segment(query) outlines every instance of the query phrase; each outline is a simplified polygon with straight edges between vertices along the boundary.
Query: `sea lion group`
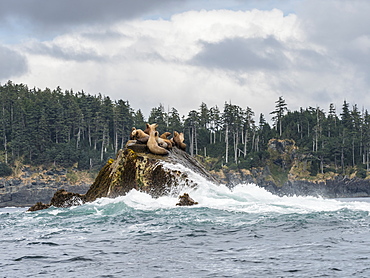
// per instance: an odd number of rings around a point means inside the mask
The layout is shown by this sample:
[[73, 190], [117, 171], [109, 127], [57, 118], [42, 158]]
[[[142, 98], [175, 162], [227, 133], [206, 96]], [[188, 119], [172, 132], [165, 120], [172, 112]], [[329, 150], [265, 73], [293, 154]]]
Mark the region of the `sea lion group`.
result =
[[174, 131], [172, 139], [168, 139], [171, 134], [170, 132], [166, 132], [160, 135], [156, 128], [159, 126], [155, 123], [151, 124], [146, 123], [146, 130], [137, 129], [133, 126], [130, 138], [130, 142], [133, 143], [146, 144], [150, 151], [154, 154], [164, 155], [168, 154], [168, 150], [173, 149], [171, 148], [176, 147], [184, 151], [186, 150], [186, 145], [184, 142], [184, 134]]

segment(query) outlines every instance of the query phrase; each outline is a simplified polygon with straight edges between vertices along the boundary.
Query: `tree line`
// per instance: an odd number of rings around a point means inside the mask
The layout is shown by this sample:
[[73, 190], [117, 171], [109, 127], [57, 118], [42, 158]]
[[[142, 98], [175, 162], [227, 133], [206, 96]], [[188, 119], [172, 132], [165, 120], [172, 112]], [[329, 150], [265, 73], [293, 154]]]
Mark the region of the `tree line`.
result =
[[146, 122], [157, 123], [159, 132], [178, 131], [184, 133], [189, 154], [213, 158], [212, 167], [216, 169], [226, 165], [232, 168], [248, 168], [264, 166], [269, 156], [267, 149], [269, 140], [274, 138], [283, 139], [293, 139], [298, 147], [298, 155], [311, 163], [311, 175], [328, 171], [343, 173], [350, 167], [360, 169], [364, 175], [369, 171], [370, 123], [370, 116], [367, 110], [359, 110], [358, 106], [344, 102], [339, 115], [333, 103], [329, 105], [328, 113], [319, 107], [302, 108], [297, 111], [290, 111], [282, 96], [275, 103], [275, 110], [270, 113], [272, 117], [272, 126], [267, 122], [263, 114], [256, 116], [252, 109], [225, 102], [223, 108], [217, 106], [209, 107], [203, 102], [198, 109], [192, 110], [186, 115], [181, 116], [176, 108], [166, 110], [162, 104], [151, 109], [148, 119], [144, 118], [142, 111], [132, 109], [128, 100], [112, 100], [108, 96], [88, 94], [84, 92], [63, 91], [59, 86], [55, 90], [30, 88], [23, 84], [15, 84], [9, 81], [0, 87], [0, 136], [1, 172], [5, 165], [13, 165], [17, 160], [30, 165], [52, 164], [67, 167], [76, 165], [81, 169], [89, 169], [100, 166], [109, 158], [114, 156], [118, 149], [123, 148], [129, 137], [132, 127], [143, 128]]

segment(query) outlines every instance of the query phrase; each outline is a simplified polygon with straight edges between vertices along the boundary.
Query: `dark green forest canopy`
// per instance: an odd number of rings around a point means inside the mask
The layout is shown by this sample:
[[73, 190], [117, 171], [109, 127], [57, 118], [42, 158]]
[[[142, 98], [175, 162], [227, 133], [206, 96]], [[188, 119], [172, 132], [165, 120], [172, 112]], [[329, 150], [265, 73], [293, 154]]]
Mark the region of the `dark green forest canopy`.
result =
[[267, 145], [272, 138], [295, 140], [300, 156], [310, 161], [312, 174], [327, 171], [340, 172], [349, 167], [356, 167], [364, 172], [369, 171], [370, 117], [367, 110], [359, 110], [356, 104], [351, 105], [345, 101], [338, 114], [333, 104], [328, 104], [328, 113], [319, 107], [302, 108], [297, 111], [290, 111], [282, 96], [275, 103], [275, 110], [271, 112], [273, 124], [272, 128], [263, 114], [255, 115], [251, 107], [243, 107], [225, 102], [222, 109], [217, 106], [209, 107], [204, 103], [182, 116], [174, 106], [167, 111], [162, 104], [151, 109], [147, 120], [141, 110], [133, 110], [127, 100], [112, 100], [108, 96], [88, 94], [82, 91], [76, 93], [71, 90], [62, 91], [58, 86], [55, 90], [30, 88], [23, 84], [14, 84], [10, 81], [0, 87], [1, 120], [0, 125], [0, 171], [9, 173], [7, 166], [19, 161], [32, 165], [53, 164], [68, 167], [77, 164], [80, 169], [89, 169], [100, 166], [109, 158], [114, 156], [118, 149], [123, 148], [129, 137], [132, 127], [144, 129], [146, 122], [157, 123], [159, 132], [172, 131], [184, 132], [189, 154], [199, 155], [213, 159], [212, 167], [216, 169], [224, 165], [236, 168], [262, 167], [268, 158]]

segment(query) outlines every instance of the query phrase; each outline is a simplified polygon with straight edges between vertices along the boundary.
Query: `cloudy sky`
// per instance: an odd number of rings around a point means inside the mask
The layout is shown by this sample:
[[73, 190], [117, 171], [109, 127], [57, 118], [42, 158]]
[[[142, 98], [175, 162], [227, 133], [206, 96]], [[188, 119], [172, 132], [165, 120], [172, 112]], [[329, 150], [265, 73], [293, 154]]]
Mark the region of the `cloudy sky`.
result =
[[318, 106], [327, 111], [330, 103], [335, 103], [339, 114], [344, 100], [370, 110], [370, 1], [366, 0], [274, 0], [134, 0], [0, 0], [0, 81], [2, 85], [9, 80], [43, 89], [47, 87], [53, 89], [59, 86], [63, 89], [83, 90], [91, 95], [101, 93], [115, 99], [127, 99], [135, 110], [141, 109], [147, 117], [151, 109], [162, 104], [166, 107], [175, 107], [182, 115], [198, 108], [203, 101], [210, 107], [216, 105], [222, 109], [225, 101], [244, 107], [250, 106], [257, 115], [263, 112], [268, 120], [279, 96], [283, 96], [290, 110]]

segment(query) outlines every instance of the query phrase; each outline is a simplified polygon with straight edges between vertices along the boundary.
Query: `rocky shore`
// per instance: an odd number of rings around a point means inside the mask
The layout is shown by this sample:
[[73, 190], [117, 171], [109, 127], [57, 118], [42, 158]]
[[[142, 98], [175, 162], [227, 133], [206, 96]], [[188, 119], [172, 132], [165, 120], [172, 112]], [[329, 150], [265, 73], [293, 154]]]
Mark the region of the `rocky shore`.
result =
[[275, 181], [272, 180], [268, 169], [262, 169], [246, 170], [219, 172], [215, 174], [223, 183], [228, 185], [231, 188], [240, 183], [252, 183], [257, 185], [278, 196], [310, 196], [328, 198], [347, 198], [370, 197], [370, 180], [353, 177], [343, 176], [339, 175], [331, 179], [313, 181], [294, 179], [290, 179], [281, 185], [277, 185]]
[[28, 166], [24, 166], [17, 170], [17, 175], [4, 178], [0, 178], [0, 207], [13, 207], [11, 206], [25, 207], [33, 205], [38, 201], [49, 203], [56, 190], [63, 188], [69, 191], [83, 194], [88, 190], [93, 181], [93, 177], [84, 176], [76, 169], [56, 169], [34, 168]]
[[311, 196], [327, 198], [345, 198], [370, 197], [370, 179], [356, 177], [356, 171], [350, 175], [341, 175], [333, 172], [329, 172], [312, 176], [309, 174], [310, 163], [308, 159], [297, 154], [297, 148], [293, 140], [286, 140], [270, 139], [268, 146], [269, 158], [265, 166], [260, 168], [232, 170], [225, 168], [213, 173], [216, 176], [224, 183], [231, 187], [241, 183], [253, 183], [278, 196]]

